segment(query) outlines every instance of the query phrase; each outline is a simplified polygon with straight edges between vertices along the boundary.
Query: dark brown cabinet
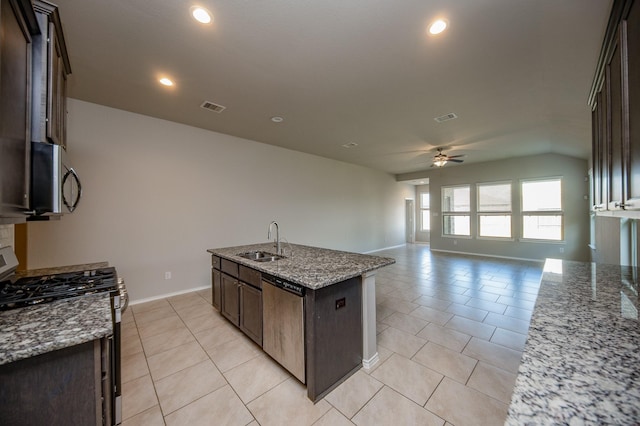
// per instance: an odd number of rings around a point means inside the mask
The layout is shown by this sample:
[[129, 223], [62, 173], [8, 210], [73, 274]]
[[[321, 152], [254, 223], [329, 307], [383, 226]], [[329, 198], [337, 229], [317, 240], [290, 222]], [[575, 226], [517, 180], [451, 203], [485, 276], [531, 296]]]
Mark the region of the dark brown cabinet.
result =
[[623, 30], [625, 43], [626, 75], [626, 102], [627, 108], [625, 116], [625, 129], [628, 134], [624, 136], [628, 140], [629, 150], [627, 155], [628, 161], [628, 174], [626, 178], [628, 183], [627, 195], [632, 204], [635, 204], [635, 208], [640, 208], [640, 5], [637, 0], [631, 5], [623, 24]]
[[0, 176], [0, 223], [17, 223], [25, 220], [25, 213], [29, 207], [31, 100], [33, 35], [39, 31], [34, 13], [29, 0], [0, 0]]
[[262, 346], [262, 291], [250, 285], [241, 282], [239, 287], [240, 293], [240, 321], [239, 328], [254, 341]]
[[[257, 271], [226, 259], [220, 259], [220, 268], [219, 275], [220, 311], [222, 315], [239, 328], [249, 337], [262, 347], [262, 305], [261, 274]], [[213, 299], [215, 305], [217, 278], [216, 269], [213, 269], [212, 276]], [[216, 264], [217, 260], [213, 258], [212, 265]]]
[[221, 270], [220, 272], [221, 265], [221, 261], [220, 257], [216, 256], [212, 256], [212, 305], [219, 310], [221, 309]]
[[58, 10], [56, 6], [44, 1], [34, 0], [34, 7], [42, 35], [34, 38], [34, 49], [33, 58], [34, 76], [33, 83], [34, 87], [32, 133], [33, 141], [59, 144], [66, 148], [66, 128], [67, 118], [66, 103], [67, 77], [71, 71]]
[[590, 96], [590, 104], [592, 108], [592, 135], [593, 139], [592, 160], [592, 190], [593, 210], [640, 210], [640, 6], [637, 0], [616, 0], [613, 5]]
[[111, 424], [108, 396], [111, 391], [105, 384], [109, 382], [108, 367], [111, 363], [106, 338], [93, 341], [43, 354], [0, 366], [0, 423], [10, 425], [94, 425]]
[[235, 325], [239, 327], [239, 315], [240, 311], [239, 292], [239, 281], [235, 278], [223, 273], [221, 276], [221, 308], [220, 313]]

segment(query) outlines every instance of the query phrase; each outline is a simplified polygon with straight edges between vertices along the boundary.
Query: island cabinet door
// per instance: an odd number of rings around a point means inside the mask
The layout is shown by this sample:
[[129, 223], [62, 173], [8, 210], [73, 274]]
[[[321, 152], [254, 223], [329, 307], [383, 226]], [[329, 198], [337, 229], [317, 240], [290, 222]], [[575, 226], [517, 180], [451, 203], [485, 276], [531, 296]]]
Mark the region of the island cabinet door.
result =
[[239, 326], [239, 283], [237, 279], [223, 273], [221, 276], [221, 314], [237, 326]]
[[241, 283], [240, 288], [240, 329], [254, 341], [262, 347], [262, 291], [244, 283]]
[[213, 306], [219, 310], [221, 309], [221, 274], [220, 270], [212, 269], [212, 302]]

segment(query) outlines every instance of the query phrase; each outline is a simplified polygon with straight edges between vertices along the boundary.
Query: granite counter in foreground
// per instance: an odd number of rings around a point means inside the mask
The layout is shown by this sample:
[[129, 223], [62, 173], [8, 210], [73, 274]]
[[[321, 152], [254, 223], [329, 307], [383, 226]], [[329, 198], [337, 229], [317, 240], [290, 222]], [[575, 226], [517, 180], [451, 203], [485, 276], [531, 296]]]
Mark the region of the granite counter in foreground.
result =
[[60, 300], [48, 303], [0, 312], [0, 365], [12, 362], [105, 337], [113, 333], [110, 294], [106, 292]]
[[266, 273], [271, 274], [312, 289], [317, 289], [346, 280], [383, 267], [395, 263], [395, 259], [391, 258], [340, 251], [294, 244], [283, 244], [285, 251], [285, 258], [271, 262], [258, 262], [246, 259], [237, 255], [245, 252], [260, 251], [275, 253], [273, 243], [258, 244], [212, 249], [206, 250], [210, 253]]
[[640, 323], [639, 318], [640, 300], [638, 296], [640, 269], [629, 267], [547, 259], [511, 403], [505, 425], [538, 424], [638, 424], [640, 420]]

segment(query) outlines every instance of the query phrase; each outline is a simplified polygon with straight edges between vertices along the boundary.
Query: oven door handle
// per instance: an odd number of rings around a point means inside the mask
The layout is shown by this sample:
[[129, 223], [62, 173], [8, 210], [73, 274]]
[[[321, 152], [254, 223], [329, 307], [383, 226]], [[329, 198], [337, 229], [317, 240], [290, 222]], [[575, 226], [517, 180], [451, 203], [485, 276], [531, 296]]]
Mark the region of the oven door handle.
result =
[[[82, 195], [82, 189], [81, 182], [78, 175], [73, 168], [69, 168], [65, 174], [62, 181], [62, 198], [64, 204], [70, 212], [74, 211], [78, 204]], [[77, 192], [75, 198], [71, 204], [67, 200], [64, 192], [65, 184], [70, 175], [75, 182], [77, 188]], [[71, 187], [71, 194], [73, 198], [73, 187]]]

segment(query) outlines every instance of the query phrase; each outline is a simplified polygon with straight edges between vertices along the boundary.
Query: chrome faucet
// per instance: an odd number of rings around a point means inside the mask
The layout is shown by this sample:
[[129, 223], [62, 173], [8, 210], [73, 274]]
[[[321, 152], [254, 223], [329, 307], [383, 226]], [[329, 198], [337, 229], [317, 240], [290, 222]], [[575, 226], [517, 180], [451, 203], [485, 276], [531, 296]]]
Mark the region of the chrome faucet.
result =
[[279, 233], [279, 226], [277, 222], [276, 221], [272, 221], [269, 225], [268, 232], [268, 238], [270, 241], [271, 237], [271, 233], [272, 225], [275, 225], [276, 229], [276, 241], [275, 239], [276, 253], [277, 255], [281, 255], [281, 251]]

